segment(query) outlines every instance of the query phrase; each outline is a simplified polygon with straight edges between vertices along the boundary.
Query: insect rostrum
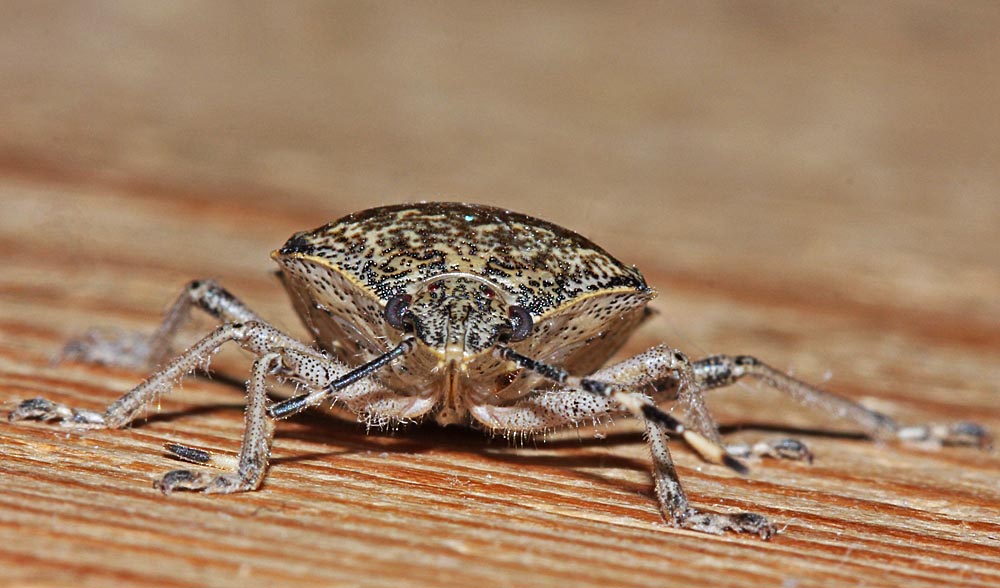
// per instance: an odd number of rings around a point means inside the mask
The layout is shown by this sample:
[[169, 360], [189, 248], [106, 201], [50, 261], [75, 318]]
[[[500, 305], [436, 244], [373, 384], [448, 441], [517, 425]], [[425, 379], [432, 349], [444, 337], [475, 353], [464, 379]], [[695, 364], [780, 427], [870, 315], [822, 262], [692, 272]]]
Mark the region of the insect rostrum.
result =
[[[587, 423], [608, 415], [628, 414], [643, 421], [651, 453], [655, 488], [663, 515], [670, 525], [714, 533], [747, 531], [769, 539], [775, 528], [763, 515], [708, 513], [691, 507], [677, 477], [666, 442], [670, 437], [683, 439], [706, 460], [746, 472], [738, 458], [757, 453], [795, 459], [811, 458], [805, 446], [793, 439], [725, 447], [701, 394], [750, 375], [801, 402], [852, 422], [873, 439], [927, 440], [953, 444], [985, 444], [988, 434], [975, 424], [899, 426], [889, 417], [795, 379], [749, 356], [716, 356], [694, 360], [663, 344], [612, 365], [603, 365], [647, 316], [647, 305], [655, 294], [637, 269], [624, 264], [582, 236], [542, 220], [496, 208], [458, 203], [419, 203], [369, 209], [292, 237], [272, 255], [288, 294], [315, 340], [315, 346], [299, 342], [272, 326], [215, 282], [199, 279], [188, 284], [157, 331], [120, 353], [121, 343], [95, 334], [68, 347], [73, 358], [129, 365], [164, 366], [100, 413], [36, 398], [19, 404], [9, 419], [59, 420], [76, 427], [119, 428], [131, 423], [159, 394], [167, 393], [225, 343], [233, 341], [256, 356], [249, 379], [243, 443], [237, 462], [180, 444], [166, 445], [177, 458], [224, 470], [174, 470], [155, 482], [165, 494], [178, 489], [225, 493], [254, 490], [264, 479], [276, 421], [323, 403], [340, 403], [374, 426], [430, 418], [443, 425], [466, 425], [504, 434], [531, 434]], [[221, 326], [169, 362], [171, 340], [193, 306], [219, 319]], [[273, 377], [298, 383], [304, 394], [270, 404], [265, 385]], [[658, 405], [676, 399], [685, 414], [679, 421]]]

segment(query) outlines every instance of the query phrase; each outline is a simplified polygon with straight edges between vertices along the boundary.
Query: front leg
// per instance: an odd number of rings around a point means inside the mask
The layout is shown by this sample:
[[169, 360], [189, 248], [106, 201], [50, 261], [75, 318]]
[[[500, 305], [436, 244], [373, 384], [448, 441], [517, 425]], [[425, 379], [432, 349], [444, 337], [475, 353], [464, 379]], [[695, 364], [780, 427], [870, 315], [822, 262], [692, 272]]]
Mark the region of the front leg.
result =
[[[154, 486], [166, 494], [178, 489], [201, 490], [207, 493], [230, 493], [253, 490], [259, 487], [265, 475], [274, 435], [274, 421], [267, 416], [266, 409], [267, 394], [266, 381], [269, 374], [281, 365], [281, 353], [272, 352], [263, 355], [254, 362], [247, 388], [247, 404], [244, 417], [244, 435], [235, 471], [218, 474], [209, 471], [175, 470], [169, 472], [154, 482]], [[169, 444], [166, 448], [180, 458], [206, 465], [229, 465], [206, 452], [193, 450], [184, 446]]]
[[758, 535], [761, 539], [768, 540], [776, 533], [774, 527], [766, 517], [755, 513], [741, 512], [729, 514], [723, 513], [708, 513], [699, 511], [690, 506], [687, 496], [681, 485], [668, 448], [668, 437], [662, 429], [646, 422], [646, 435], [653, 461], [655, 489], [664, 517], [676, 526], [713, 534], [721, 534], [727, 531], [744, 532]]
[[[248, 386], [248, 395], [243, 442], [237, 460], [184, 445], [168, 444], [167, 448], [174, 456], [184, 460], [221, 469], [227, 473], [215, 475], [207, 471], [177, 470], [170, 472], [154, 484], [166, 494], [176, 489], [199, 490], [212, 493], [228, 493], [256, 489], [265, 475], [276, 420], [325, 402], [341, 402], [370, 426], [419, 418], [433, 407], [433, 399], [399, 396], [371, 377], [372, 365], [396, 357], [394, 351], [409, 348], [407, 343], [384, 354], [379, 360], [351, 369], [325, 356], [284, 348], [277, 348], [259, 358], [254, 364]], [[301, 383], [309, 393], [267, 406], [266, 378], [276, 373]]]
[[[527, 397], [510, 406], [481, 405], [472, 407], [470, 411], [474, 418], [488, 429], [503, 435], [544, 433], [555, 429], [599, 421], [608, 416], [627, 412], [616, 399], [574, 388], [566, 388], [552, 391], [541, 391]], [[673, 464], [668, 447], [668, 428], [661, 422], [651, 419], [643, 419], [653, 463], [653, 478], [661, 512], [665, 520], [672, 526], [717, 534], [728, 531], [753, 533], [766, 540], [774, 534], [774, 528], [765, 516], [752, 513], [738, 513], [728, 514], [703, 512], [691, 507]], [[621, 392], [629, 397], [626, 401], [636, 405], [649, 406], [647, 397], [633, 392]]]
[[[182, 459], [231, 469], [234, 464], [236, 469], [222, 474], [184, 470], [170, 472], [155, 483], [165, 494], [175, 489], [203, 490], [207, 492], [228, 493], [254, 489], [260, 485], [266, 470], [274, 429], [273, 420], [266, 413], [267, 395], [265, 378], [274, 373], [298, 381], [310, 389], [317, 389], [352, 371], [349, 367], [325, 356], [266, 324], [252, 322], [247, 324], [228, 324], [222, 325], [156, 373], [111, 404], [103, 413], [82, 409], [75, 409], [40, 398], [24, 401], [8, 416], [11, 421], [27, 419], [58, 420], [71, 427], [94, 428], [121, 428], [132, 422], [160, 395], [169, 393], [181, 379], [201, 365], [226, 342], [233, 341], [259, 357], [254, 364], [247, 389], [248, 396], [243, 443], [237, 463], [232, 464], [223, 459], [214, 458], [205, 452], [178, 445], [169, 445], [168, 449]], [[363, 389], [372, 385], [371, 380], [365, 379], [355, 383], [354, 388]]]

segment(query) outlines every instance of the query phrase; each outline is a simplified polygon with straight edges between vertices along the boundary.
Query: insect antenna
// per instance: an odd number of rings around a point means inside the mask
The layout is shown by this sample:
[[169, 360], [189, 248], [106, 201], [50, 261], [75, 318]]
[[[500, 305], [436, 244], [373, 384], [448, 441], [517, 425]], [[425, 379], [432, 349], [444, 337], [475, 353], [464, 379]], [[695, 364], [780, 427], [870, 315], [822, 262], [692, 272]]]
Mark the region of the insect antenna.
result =
[[497, 352], [501, 358], [514, 362], [520, 367], [534, 372], [558, 383], [565, 384], [595, 395], [609, 398], [615, 402], [623, 409], [636, 417], [658, 425], [668, 432], [680, 436], [707, 461], [722, 464], [741, 474], [747, 474], [749, 470], [745, 465], [727, 452], [725, 448], [708, 438], [688, 428], [682, 423], [656, 406], [650, 399], [639, 393], [625, 391], [609, 383], [590, 378], [572, 377], [566, 370], [537, 360], [519, 353], [508, 347], [498, 347]]
[[321, 390], [295, 396], [271, 406], [268, 410], [269, 415], [276, 419], [284, 418], [298, 413], [322, 401], [322, 398], [340, 390], [360, 380], [369, 376], [412, 350], [416, 343], [412, 337], [404, 340], [398, 345], [377, 358], [354, 369], [333, 381]]

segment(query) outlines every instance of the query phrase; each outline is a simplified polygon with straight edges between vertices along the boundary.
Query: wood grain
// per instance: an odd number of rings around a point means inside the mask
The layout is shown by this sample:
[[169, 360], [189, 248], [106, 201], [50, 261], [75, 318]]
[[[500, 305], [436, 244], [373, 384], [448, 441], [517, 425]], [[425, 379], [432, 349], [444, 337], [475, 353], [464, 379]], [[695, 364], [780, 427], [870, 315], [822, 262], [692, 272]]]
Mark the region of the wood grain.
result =
[[[507, 206], [581, 231], [641, 268], [659, 292], [658, 311], [622, 354], [666, 340], [690, 354], [750, 353], [909, 422], [975, 420], [1000, 432], [1000, 262], [999, 135], [998, 11], [990, 4], [781, 4], [527, 4], [502, 8], [444, 2], [421, 5], [253, 5], [252, 11], [206, 2], [190, 13], [109, 3], [56, 11], [23, 6], [0, 39], [0, 308], [0, 401], [3, 409], [38, 395], [98, 410], [145, 377], [145, 373], [50, 361], [66, 340], [92, 326], [149, 331], [182, 285], [195, 276], [216, 278], [279, 326], [303, 336], [266, 256], [291, 234], [360, 208], [398, 200], [448, 197]], [[1000, 464], [994, 452], [877, 445], [754, 384], [713, 393], [710, 405], [735, 440], [795, 434], [815, 450], [815, 464], [759, 462], [745, 479], [700, 461], [684, 445], [674, 448], [681, 477], [697, 507], [760, 511], [783, 527], [774, 540], [702, 535], [667, 528], [657, 514], [644, 442], [634, 422], [572, 432], [520, 447], [464, 429], [427, 426], [371, 432], [351, 421], [313, 413], [280, 424], [271, 471], [261, 491], [236, 496], [160, 495], [151, 486], [152, 477], [176, 466], [161, 447], [175, 441], [232, 453], [238, 450], [248, 356], [228, 349], [213, 360], [214, 376], [191, 378], [132, 429], [78, 433], [40, 424], [0, 424], [0, 584], [15, 586], [845, 586], [994, 586], [1000, 583]], [[204, 319], [189, 326], [188, 342], [211, 326]]]

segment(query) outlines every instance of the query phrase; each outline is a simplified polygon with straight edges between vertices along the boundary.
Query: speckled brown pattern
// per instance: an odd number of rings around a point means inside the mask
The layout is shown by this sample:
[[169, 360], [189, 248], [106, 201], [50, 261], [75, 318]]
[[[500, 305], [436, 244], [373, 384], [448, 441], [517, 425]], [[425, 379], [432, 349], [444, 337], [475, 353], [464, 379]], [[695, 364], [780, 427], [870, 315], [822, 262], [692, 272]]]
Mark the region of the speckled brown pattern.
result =
[[[509, 306], [526, 308], [535, 324], [530, 337], [511, 346], [540, 360], [564, 366], [574, 373], [586, 373], [601, 365], [645, 317], [644, 305], [655, 295], [636, 268], [624, 264], [581, 235], [542, 220], [493, 207], [458, 203], [419, 203], [377, 208], [356, 213], [313, 230], [296, 234], [272, 256], [282, 267], [282, 276], [298, 310], [319, 344], [353, 366], [373, 359], [401, 341], [404, 334], [386, 323], [383, 310], [391, 297], [403, 294], [413, 297], [409, 308], [422, 348], [400, 360], [382, 377], [390, 387], [421, 395], [424, 386], [442, 387], [440, 365], [454, 362], [463, 376], [445, 387], [458, 387], [472, 405], [487, 396], [517, 397], [539, 380], [533, 373], [520, 380], [503, 368], [503, 362], [490, 353], [500, 332], [510, 324]], [[465, 409], [456, 406], [456, 418], [464, 418]]]
[[423, 281], [448, 273], [464, 273], [498, 284], [518, 304], [538, 316], [585, 294], [613, 289], [649, 292], [644, 279], [636, 268], [623, 264], [600, 247], [576, 233], [542, 220], [498, 208], [472, 204], [435, 202], [381, 207], [352, 214], [312, 231], [295, 234], [275, 255], [279, 262], [288, 257], [310, 259], [350, 276], [374, 293], [384, 304], [392, 295], [413, 290]]

